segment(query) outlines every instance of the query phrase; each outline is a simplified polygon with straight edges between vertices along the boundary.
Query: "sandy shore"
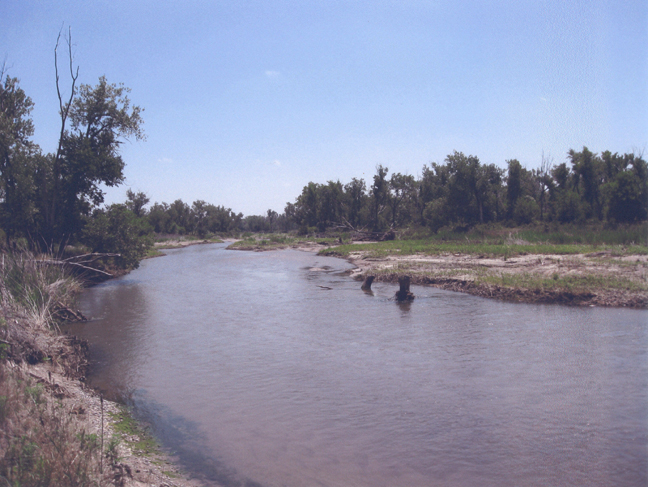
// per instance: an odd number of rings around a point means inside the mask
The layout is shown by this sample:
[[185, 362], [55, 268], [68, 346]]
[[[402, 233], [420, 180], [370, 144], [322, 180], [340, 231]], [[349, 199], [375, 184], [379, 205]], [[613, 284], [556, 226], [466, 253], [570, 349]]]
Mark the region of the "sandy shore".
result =
[[[638, 255], [615, 257], [605, 252], [570, 255], [527, 254], [505, 259], [462, 254], [389, 256], [374, 259], [361, 251], [349, 255], [348, 260], [358, 267], [350, 275], [360, 280], [369, 275], [375, 275], [376, 281], [397, 282], [399, 275], [409, 275], [413, 284], [421, 284], [486, 297], [519, 302], [567, 304], [572, 305], [648, 308], [648, 293], [638, 288], [645, 287], [648, 280], [648, 256]], [[547, 282], [561, 278], [575, 278], [592, 283], [586, 287], [569, 287], [547, 286]], [[537, 285], [543, 280], [546, 285]], [[513, 284], [506, 285], [507, 280]]]
[[[491, 298], [517, 302], [562, 304], [567, 305], [648, 308], [648, 255], [627, 255], [620, 257], [608, 252], [563, 255], [553, 254], [528, 254], [505, 258], [486, 257], [478, 255], [451, 253], [436, 255], [415, 254], [374, 257], [371, 252], [358, 251], [349, 253], [346, 259], [357, 267], [350, 274], [355, 279], [362, 280], [369, 275], [375, 276], [375, 281], [398, 283], [398, 276], [409, 275], [413, 284], [424, 285]], [[304, 241], [291, 245], [281, 244], [236, 246], [234, 250], [267, 251], [291, 248], [302, 251], [315, 252], [323, 250], [326, 255], [336, 256], [335, 247], [313, 242]]]

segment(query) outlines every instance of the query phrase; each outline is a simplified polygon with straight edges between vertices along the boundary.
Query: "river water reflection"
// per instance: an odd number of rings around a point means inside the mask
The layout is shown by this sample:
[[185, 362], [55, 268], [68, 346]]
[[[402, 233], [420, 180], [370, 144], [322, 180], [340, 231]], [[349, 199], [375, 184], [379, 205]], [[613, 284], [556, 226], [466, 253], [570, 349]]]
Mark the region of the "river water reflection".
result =
[[343, 272], [351, 267], [346, 261], [295, 251], [257, 253], [225, 250], [225, 245], [214, 244], [169, 251], [166, 257], [144, 261], [138, 271], [83, 292], [81, 308], [92, 321], [71, 327], [71, 331], [90, 341], [93, 364], [89, 381], [98, 388], [130, 399], [139, 413], [150, 420], [163, 440], [190, 468], [214, 482], [269, 486], [445, 486], [648, 485], [648, 315], [646, 311], [511, 304], [423, 287], [412, 287], [417, 298], [410, 306], [399, 306], [391, 299], [397, 287], [374, 282], [374, 294], [366, 294]]

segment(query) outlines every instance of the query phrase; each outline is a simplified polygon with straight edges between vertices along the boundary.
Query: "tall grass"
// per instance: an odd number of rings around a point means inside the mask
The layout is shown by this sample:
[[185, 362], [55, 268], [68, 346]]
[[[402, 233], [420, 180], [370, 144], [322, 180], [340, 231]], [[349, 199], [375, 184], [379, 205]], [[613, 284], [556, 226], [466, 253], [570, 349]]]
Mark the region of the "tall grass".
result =
[[51, 326], [55, 321], [56, 310], [71, 305], [74, 298], [81, 289], [81, 283], [65, 273], [62, 267], [56, 266], [44, 265], [44, 262], [51, 259], [40, 259], [28, 252], [18, 254], [3, 254], [0, 258], [0, 304], [4, 307], [14, 308], [14, 310], [23, 309], [27, 314], [29, 326], [41, 328]]
[[0, 354], [0, 486], [50, 486], [77, 487], [109, 485], [109, 472], [104, 476], [100, 471], [101, 450], [97, 436], [88, 432], [88, 428], [71, 412], [72, 406], [54, 395], [55, 388], [46, 381], [35, 381], [20, 364], [48, 363], [51, 371], [73, 370], [84, 359], [75, 352], [73, 343], [56, 331], [57, 311], [70, 306], [80, 285], [59, 267], [47, 266], [32, 254], [0, 254]]
[[45, 393], [44, 386], [34, 381], [18, 370], [12, 369], [3, 365], [0, 369], [0, 486], [50, 486], [73, 487], [108, 485], [101, 481], [100, 466], [100, 443], [98, 437], [85, 429], [62, 403], [55, 401]]

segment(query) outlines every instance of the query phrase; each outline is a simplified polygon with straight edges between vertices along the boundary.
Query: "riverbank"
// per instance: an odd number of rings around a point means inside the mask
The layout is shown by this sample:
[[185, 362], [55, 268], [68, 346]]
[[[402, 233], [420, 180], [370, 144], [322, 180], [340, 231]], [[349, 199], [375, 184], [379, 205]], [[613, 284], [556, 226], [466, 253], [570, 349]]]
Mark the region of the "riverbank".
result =
[[[358, 267], [351, 274], [356, 280], [362, 280], [369, 275], [374, 275], [376, 281], [397, 283], [399, 275], [409, 275], [413, 283], [490, 298], [529, 303], [551, 303], [567, 305], [648, 308], [648, 255], [628, 253], [619, 256], [610, 251], [570, 254], [519, 254], [512, 257], [499, 257], [474, 254], [453, 253], [396, 255], [378, 255], [368, 250], [352, 250], [341, 255]], [[327, 255], [340, 255], [334, 248], [321, 252]]]
[[235, 250], [265, 251], [289, 248], [345, 258], [357, 267], [350, 275], [359, 281], [372, 274], [376, 281], [398, 283], [398, 276], [409, 275], [412, 283], [490, 298], [529, 303], [551, 303], [563, 305], [648, 308], [648, 248], [644, 245], [612, 245], [595, 241], [589, 244], [569, 243], [528, 242], [510, 235], [504, 238], [488, 236], [480, 241], [427, 239], [378, 242], [340, 242], [339, 238], [306, 239], [276, 235], [260, 235], [238, 241], [228, 248]]
[[201, 483], [188, 477], [173, 463], [174, 459], [164, 454], [155, 443], [144, 426], [134, 421], [126, 409], [116, 403], [101, 399], [100, 395], [86, 386], [84, 378], [88, 362], [88, 350], [83, 342], [61, 333], [58, 322], [69, 318], [74, 306], [74, 298], [81, 289], [80, 283], [66, 275], [61, 269], [39, 265], [34, 256], [4, 254], [0, 268], [0, 480], [8, 485], [105, 486], [154, 486], [199, 487]]

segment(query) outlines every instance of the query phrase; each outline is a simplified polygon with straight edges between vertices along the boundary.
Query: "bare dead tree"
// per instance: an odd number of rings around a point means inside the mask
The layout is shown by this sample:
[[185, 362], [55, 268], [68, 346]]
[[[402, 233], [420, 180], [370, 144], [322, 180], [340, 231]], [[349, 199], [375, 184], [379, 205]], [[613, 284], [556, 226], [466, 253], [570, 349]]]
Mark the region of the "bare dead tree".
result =
[[58, 34], [54, 50], [55, 71], [57, 95], [59, 102], [59, 107], [61, 123], [58, 145], [53, 164], [53, 190], [49, 209], [47, 217], [47, 222], [51, 232], [53, 227], [57, 208], [59, 187], [60, 168], [66, 125], [69, 114], [76, 91], [76, 84], [79, 74], [79, 66], [75, 70], [74, 66], [72, 48], [71, 28], [69, 26], [67, 37], [64, 37], [68, 47], [69, 72], [71, 81], [71, 87], [69, 97], [64, 102], [60, 81], [58, 57], [58, 50], [61, 43], [62, 29]]

